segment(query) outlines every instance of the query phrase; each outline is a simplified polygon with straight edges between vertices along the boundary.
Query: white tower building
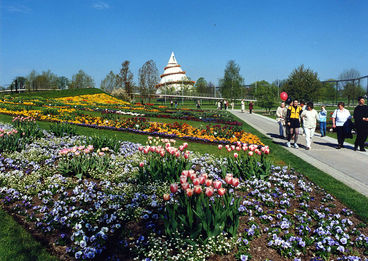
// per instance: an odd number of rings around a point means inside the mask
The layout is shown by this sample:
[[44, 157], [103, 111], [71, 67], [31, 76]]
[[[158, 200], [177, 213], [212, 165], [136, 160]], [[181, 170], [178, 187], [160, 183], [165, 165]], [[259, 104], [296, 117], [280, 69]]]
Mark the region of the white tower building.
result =
[[162, 88], [163, 87], [168, 90], [172, 90], [173, 91], [178, 92], [182, 90], [182, 88], [192, 87], [193, 86], [195, 82], [188, 79], [187, 75], [186, 77], [186, 72], [182, 70], [180, 65], [177, 62], [173, 51], [172, 53], [169, 60], [167, 65], [164, 69], [164, 73], [160, 76], [161, 80], [159, 84], [155, 86], [158, 88]]

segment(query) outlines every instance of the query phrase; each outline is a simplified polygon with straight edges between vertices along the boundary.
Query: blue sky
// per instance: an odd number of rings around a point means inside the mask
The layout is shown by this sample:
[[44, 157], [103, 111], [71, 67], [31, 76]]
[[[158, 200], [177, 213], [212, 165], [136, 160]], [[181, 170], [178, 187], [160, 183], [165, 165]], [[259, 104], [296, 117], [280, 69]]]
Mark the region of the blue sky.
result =
[[26, 75], [33, 69], [39, 72], [49, 69], [58, 75], [65, 75], [69, 78], [81, 68], [95, 79], [97, 87], [109, 71], [118, 72], [124, 60], [131, 60], [131, 69], [136, 78], [139, 67], [147, 60], [154, 59], [161, 74], [172, 50], [188, 76], [195, 80], [202, 76], [216, 84], [223, 74], [226, 63], [233, 58], [239, 65], [246, 83], [263, 80], [285, 79], [296, 66], [303, 64], [318, 72], [321, 80], [336, 77], [345, 69], [356, 68], [363, 75], [368, 74], [368, 1], [340, 0], [307, 1], [285, 0], [253, 1], [196, 0], [184, 1], [152, 0], [148, 1], [88, 0], [0, 0], [0, 85], [9, 84], [17, 75]]

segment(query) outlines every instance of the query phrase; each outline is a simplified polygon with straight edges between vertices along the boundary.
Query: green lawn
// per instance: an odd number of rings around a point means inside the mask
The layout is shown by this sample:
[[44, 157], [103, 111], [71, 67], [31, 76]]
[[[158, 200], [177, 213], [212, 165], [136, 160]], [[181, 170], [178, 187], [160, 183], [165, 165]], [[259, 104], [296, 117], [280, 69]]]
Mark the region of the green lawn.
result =
[[87, 88], [83, 89], [72, 89], [62, 90], [40, 91], [25, 92], [15, 93], [0, 93], [0, 97], [7, 96], [15, 97], [28, 98], [40, 97], [45, 98], [57, 98], [73, 96], [86, 95], [92, 94], [103, 93], [104, 92], [100, 89], [96, 88]]

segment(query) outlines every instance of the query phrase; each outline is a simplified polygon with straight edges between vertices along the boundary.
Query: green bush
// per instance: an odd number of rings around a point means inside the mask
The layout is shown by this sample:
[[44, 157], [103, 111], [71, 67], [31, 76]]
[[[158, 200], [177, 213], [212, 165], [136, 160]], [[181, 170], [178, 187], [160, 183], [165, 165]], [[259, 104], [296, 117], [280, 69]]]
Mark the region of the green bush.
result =
[[90, 137], [87, 139], [87, 143], [93, 145], [94, 148], [99, 149], [105, 148], [107, 147], [111, 150], [118, 152], [121, 146], [120, 142], [116, 137], [112, 138], [105, 136], [99, 136], [95, 135], [95, 136]]

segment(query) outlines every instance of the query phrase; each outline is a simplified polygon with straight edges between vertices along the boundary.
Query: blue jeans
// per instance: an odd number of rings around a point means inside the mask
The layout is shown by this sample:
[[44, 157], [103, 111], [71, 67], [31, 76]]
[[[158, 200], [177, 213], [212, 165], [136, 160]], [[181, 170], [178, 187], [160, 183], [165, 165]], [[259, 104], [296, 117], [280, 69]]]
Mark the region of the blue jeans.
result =
[[280, 121], [278, 122], [279, 126], [279, 132], [280, 136], [284, 136], [284, 130], [283, 126], [282, 121]]
[[326, 122], [320, 122], [320, 130], [321, 136], [326, 136]]

